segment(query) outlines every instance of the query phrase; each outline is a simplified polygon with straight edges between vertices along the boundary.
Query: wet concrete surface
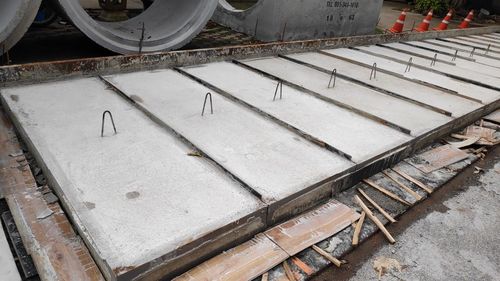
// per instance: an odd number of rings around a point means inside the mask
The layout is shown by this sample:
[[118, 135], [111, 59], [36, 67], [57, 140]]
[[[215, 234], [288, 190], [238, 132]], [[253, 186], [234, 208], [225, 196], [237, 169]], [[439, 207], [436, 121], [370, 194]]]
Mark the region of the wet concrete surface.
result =
[[[498, 146], [489, 151], [485, 159], [477, 162], [467, 168], [424, 201], [401, 216], [396, 224], [389, 225], [388, 229], [398, 242], [389, 246], [382, 233], [377, 233], [343, 258], [350, 262], [341, 268], [329, 267], [311, 280], [317, 281], [330, 280], [378, 280], [378, 274], [373, 267], [375, 260], [381, 257], [396, 259], [401, 265], [401, 272], [395, 269], [387, 271], [380, 280], [499, 280], [500, 264], [500, 242], [497, 234], [500, 230], [497, 222], [500, 216], [496, 211], [500, 206], [500, 161], [500, 149]], [[475, 175], [476, 166], [481, 168], [485, 171]]]

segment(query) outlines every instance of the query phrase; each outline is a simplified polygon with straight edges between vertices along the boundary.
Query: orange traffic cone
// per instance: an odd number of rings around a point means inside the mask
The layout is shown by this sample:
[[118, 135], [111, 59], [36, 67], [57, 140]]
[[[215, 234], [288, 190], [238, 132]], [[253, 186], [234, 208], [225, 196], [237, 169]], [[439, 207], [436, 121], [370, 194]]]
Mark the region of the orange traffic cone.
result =
[[404, 22], [406, 18], [407, 10], [408, 9], [404, 9], [401, 13], [399, 17], [396, 21], [392, 28], [388, 30], [389, 32], [394, 33], [401, 33], [403, 30]]
[[428, 31], [430, 23], [432, 19], [433, 14], [433, 10], [430, 10], [427, 15], [423, 20], [419, 26], [415, 29], [415, 31], [420, 32], [424, 32]]
[[473, 19], [474, 15], [474, 11], [472, 9], [468, 14], [466, 18], [463, 21], [458, 27], [459, 29], [463, 29], [468, 28], [470, 23]]
[[432, 29], [438, 31], [446, 30], [448, 28], [449, 22], [451, 19], [453, 14], [453, 10], [450, 10], [447, 14], [446, 16], [439, 25], [438, 27]]

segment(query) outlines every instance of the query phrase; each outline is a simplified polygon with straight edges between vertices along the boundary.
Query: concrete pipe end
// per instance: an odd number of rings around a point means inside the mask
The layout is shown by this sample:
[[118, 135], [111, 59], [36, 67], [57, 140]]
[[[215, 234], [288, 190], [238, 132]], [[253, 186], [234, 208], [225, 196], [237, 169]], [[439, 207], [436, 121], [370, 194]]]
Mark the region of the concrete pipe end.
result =
[[41, 3], [41, 0], [0, 0], [0, 54], [6, 52], [16, 44], [24, 35], [32, 23], [37, 13]]

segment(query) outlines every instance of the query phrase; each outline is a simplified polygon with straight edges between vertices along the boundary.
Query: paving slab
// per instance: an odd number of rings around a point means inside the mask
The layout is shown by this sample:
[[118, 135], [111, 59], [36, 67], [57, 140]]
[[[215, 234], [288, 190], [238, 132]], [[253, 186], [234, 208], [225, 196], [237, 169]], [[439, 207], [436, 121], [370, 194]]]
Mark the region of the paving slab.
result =
[[484, 42], [487, 44], [491, 44], [495, 46], [496, 47], [500, 47], [500, 39], [493, 38], [479, 35], [470, 35], [466, 37], [468, 38], [472, 38], [482, 42]]
[[[329, 180], [355, 164], [340, 156], [316, 145], [253, 111], [218, 94], [189, 78], [173, 70], [161, 70], [151, 72], [139, 72], [106, 77], [115, 87], [134, 100], [145, 110], [159, 119], [166, 125], [186, 138], [198, 148], [262, 196], [263, 201], [270, 204]], [[214, 113], [201, 116], [203, 101], [207, 92], [212, 92]]]
[[[423, 48], [434, 51], [447, 54], [453, 57], [457, 52], [457, 56], [462, 60], [467, 60], [478, 63], [482, 65], [492, 66], [500, 69], [500, 60], [483, 56], [477, 55], [471, 58], [470, 56], [470, 52], [464, 51], [460, 51], [456, 52], [456, 50], [450, 47], [442, 46], [428, 42], [424, 41], [409, 41], [404, 44], [409, 44], [416, 47]], [[435, 40], [438, 42], [440, 41]]]
[[336, 100], [374, 115], [401, 126], [410, 130], [413, 136], [417, 136], [426, 132], [438, 126], [450, 122], [451, 118], [412, 103], [399, 99], [351, 82], [349, 81], [337, 78], [336, 85], [334, 88], [328, 88], [328, 83], [330, 75], [290, 61], [282, 58], [270, 57], [258, 59], [252, 59], [241, 61], [245, 64], [315, 92], [330, 99]]
[[435, 54], [437, 60], [436, 64], [441, 64], [444, 62], [454, 65], [458, 67], [462, 70], [472, 71], [491, 76], [498, 78], [500, 78], [500, 69], [496, 67], [490, 66], [467, 60], [459, 58], [460, 57], [455, 58], [451, 55], [438, 54], [438, 53], [412, 46], [407, 44], [397, 43], [390, 43], [382, 45], [389, 47], [394, 48], [400, 51], [409, 53], [411, 55], [417, 55], [422, 56], [430, 60], [426, 61], [429, 63], [427, 66], [429, 66]]
[[409, 141], [411, 137], [403, 133], [345, 109], [321, 100], [294, 88], [283, 84], [283, 99], [273, 100], [274, 93], [278, 82], [233, 63], [225, 62], [182, 68], [187, 72], [208, 83], [228, 93], [238, 99], [318, 139], [338, 149], [351, 156], [353, 161], [357, 163], [368, 160]]
[[403, 78], [381, 72], [377, 73], [377, 77], [373, 79], [369, 80], [370, 68], [355, 64], [317, 52], [311, 52], [309, 53], [304, 53], [289, 55], [287, 57], [318, 67], [326, 71], [330, 71], [335, 68], [340, 75], [344, 75], [370, 85], [417, 101], [449, 112], [456, 117], [461, 116], [475, 109], [481, 107], [481, 104], [464, 98], [453, 95], [435, 88], [413, 82]]
[[8, 243], [7, 238], [3, 229], [3, 223], [0, 219], [0, 274], [1, 280], [6, 281], [20, 281], [22, 280], [20, 276], [13, 256]]
[[370, 66], [374, 63], [377, 63], [377, 67], [396, 74], [401, 75], [407, 78], [414, 79], [438, 86], [442, 88], [451, 90], [456, 92], [463, 96], [471, 98], [480, 101], [484, 104], [498, 100], [500, 97], [500, 92], [498, 91], [475, 85], [440, 74], [431, 72], [413, 67], [412, 71], [405, 73], [406, 64], [401, 63], [361, 52], [356, 50], [342, 48], [342, 49], [325, 50], [325, 52], [348, 59], [356, 61]]
[[[265, 214], [265, 205], [233, 179], [206, 159], [187, 156], [191, 149], [155, 123], [125, 100], [110, 90], [99, 79], [89, 78], [14, 88], [2, 89], [2, 100], [12, 113], [17, 126], [61, 199], [80, 234], [84, 239], [108, 280], [129, 279], [147, 270], [154, 272], [167, 268], [169, 274], [179, 268], [169, 262], [189, 264], [197, 261], [214, 251], [246, 236], [252, 235], [264, 226]], [[117, 130], [115, 135], [108, 120], [101, 138], [101, 118], [105, 110], [112, 112]], [[208, 251], [202, 243], [211, 238], [211, 247]], [[159, 276], [169, 275], [160, 271]]]
[[[361, 46], [356, 48], [365, 52], [396, 61], [401, 61], [407, 64], [411, 59], [414, 66], [426, 67], [428, 71], [437, 71], [447, 75], [452, 75], [458, 79], [464, 79], [468, 81], [473, 81], [492, 88], [500, 89], [500, 79], [496, 77], [476, 72], [468, 69], [464, 69], [459, 67], [437, 62], [434, 66], [431, 67], [432, 60], [408, 54], [391, 49], [373, 45], [371, 46]], [[413, 67], [407, 72], [410, 72], [415, 69]]]
[[474, 46], [478, 46], [478, 47], [487, 49], [489, 46], [491, 51], [500, 52], [500, 45], [493, 43], [485, 41], [481, 39], [476, 38], [467, 36], [461, 36], [459, 37], [455, 37], [456, 39], [465, 42], [474, 44], [472, 45]]

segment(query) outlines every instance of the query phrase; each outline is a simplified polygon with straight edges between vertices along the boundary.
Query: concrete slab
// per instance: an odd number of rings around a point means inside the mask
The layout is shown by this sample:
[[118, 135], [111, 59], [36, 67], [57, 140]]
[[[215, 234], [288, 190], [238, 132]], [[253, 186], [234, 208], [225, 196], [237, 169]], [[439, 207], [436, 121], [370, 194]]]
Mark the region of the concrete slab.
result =
[[367, 54], [359, 51], [341, 48], [343, 49], [340, 49], [325, 50], [325, 52], [362, 63], [370, 66], [374, 63], [377, 63], [377, 67], [393, 73], [397, 75], [401, 75], [407, 78], [414, 79], [438, 86], [442, 88], [451, 90], [456, 92], [463, 96], [469, 97], [480, 101], [484, 104], [498, 100], [500, 97], [500, 92], [468, 83], [466, 82], [451, 78], [442, 74], [434, 73], [425, 70], [414, 68], [411, 72], [404, 73], [407, 64], [404, 64], [383, 58]]
[[329, 180], [355, 164], [338, 155], [318, 146], [248, 109], [216, 93], [213, 93], [214, 114], [209, 114], [208, 109], [203, 117], [201, 113], [205, 94], [212, 91], [198, 83], [173, 70], [161, 70], [152, 72], [141, 72], [111, 76], [106, 79], [128, 96], [137, 101], [142, 108], [159, 119], [166, 125], [186, 138], [197, 147], [262, 196], [263, 201], [270, 204]]
[[499, 39], [495, 38], [488, 37], [479, 35], [470, 35], [466, 37], [478, 40], [478, 42], [483, 42], [487, 44], [492, 44], [492, 46], [499, 47], [500, 47], [500, 37]]
[[380, 72], [375, 79], [370, 80], [367, 74], [372, 70], [370, 68], [358, 65], [336, 58], [323, 54], [315, 52], [304, 53], [289, 55], [287, 57], [318, 67], [326, 71], [330, 71], [335, 68], [340, 75], [344, 75], [370, 85], [408, 98], [449, 112], [456, 117], [461, 116], [475, 109], [480, 108], [482, 104], [453, 95], [435, 88], [430, 87], [410, 81], [406, 79], [392, 75]]
[[[119, 96], [107, 89], [105, 84], [97, 79], [90, 78], [42, 84], [16, 88], [1, 89], [3, 102], [11, 110], [20, 131], [64, 204], [80, 234], [84, 239], [108, 280], [129, 279], [147, 270], [153, 273], [163, 270], [159, 275], [164, 276], [179, 270], [177, 262], [183, 265], [188, 265], [237, 240], [253, 234], [264, 226], [264, 205], [238, 183], [210, 162], [202, 158], [188, 156], [190, 149]], [[102, 113], [106, 110], [112, 111], [118, 132], [114, 134], [107, 119], [104, 137], [100, 135]], [[212, 241], [209, 249], [203, 244], [208, 238]]]
[[[330, 99], [336, 100], [367, 112], [391, 122], [399, 125], [410, 130], [412, 135], [415, 136], [422, 134], [438, 126], [449, 122], [451, 118], [414, 104], [353, 83], [342, 79], [337, 79], [335, 88], [328, 88], [328, 83], [330, 75], [290, 61], [285, 59], [273, 57], [266, 57], [268, 58], [244, 60], [243, 63], [271, 74], [285, 80], [315, 92]], [[366, 73], [368, 77], [370, 73]]]
[[409, 141], [412, 138], [405, 134], [347, 110], [316, 98], [289, 86], [283, 85], [283, 99], [272, 102], [277, 82], [233, 63], [222, 62], [184, 68], [185, 71], [226, 92], [238, 99], [284, 122], [338, 149], [351, 156], [353, 161], [357, 163], [368, 160]]
[[[500, 60], [495, 59], [477, 55], [470, 59], [470, 52], [462, 51], [458, 51], [457, 56], [464, 60], [468, 60], [473, 61], [480, 64], [500, 68]], [[404, 43], [413, 45], [411, 46], [416, 46], [420, 48], [423, 48], [442, 53], [448, 54], [453, 57], [455, 54], [456, 50], [449, 47], [444, 46], [440, 46], [429, 42], [421, 41], [410, 41]]]
[[[374, 55], [407, 64], [411, 59], [414, 66], [419, 66], [425, 68], [429, 71], [437, 71], [444, 74], [453, 76], [458, 79], [463, 79], [469, 81], [473, 81], [477, 83], [480, 83], [486, 86], [500, 89], [500, 79], [496, 77], [479, 73], [466, 69], [442, 63], [437, 62], [434, 66], [430, 66], [432, 60], [408, 54], [391, 49], [373, 45], [369, 46], [361, 46], [356, 48]], [[410, 69], [414, 71], [414, 68]]]
[[467, 36], [460, 36], [455, 38], [453, 38], [462, 42], [463, 40], [464, 44], [466, 41], [468, 45], [469, 44], [472, 43], [473, 46], [478, 46], [479, 48], [483, 48], [487, 49], [489, 47], [491, 51], [500, 52], [500, 45], [482, 40], [480, 39]]
[[[438, 53], [412, 46], [407, 44], [397, 43], [391, 43], [387, 44], [384, 44], [384, 46], [394, 48], [400, 51], [405, 52], [411, 55], [416, 55], [432, 60], [437, 53], [437, 60], [436, 64], [442, 64], [443, 61], [448, 63], [453, 64], [461, 69], [461, 70], [472, 71], [494, 77], [500, 78], [500, 69], [496, 67], [490, 66], [467, 60], [457, 57], [455, 59], [453, 55], [447, 55]], [[429, 63], [430, 66], [430, 60]]]
[[[458, 50], [466, 51], [470, 54], [474, 48], [473, 43], [454, 39], [455, 38], [442, 38], [441, 40], [431, 39], [426, 41], [433, 43], [439, 44], [445, 46]], [[500, 54], [494, 53], [495, 52], [490, 52], [486, 55], [495, 59], [500, 59]], [[475, 55], [479, 55], [484, 56], [486, 52], [484, 51], [486, 50], [478, 50], [476, 49], [474, 53]], [[482, 46], [476, 43], [476, 47], [481, 47], [482, 49]]]
[[0, 276], [3, 281], [20, 281], [22, 280], [20, 276], [15, 262], [11, 251], [5, 234], [3, 228], [3, 224], [0, 219]]

